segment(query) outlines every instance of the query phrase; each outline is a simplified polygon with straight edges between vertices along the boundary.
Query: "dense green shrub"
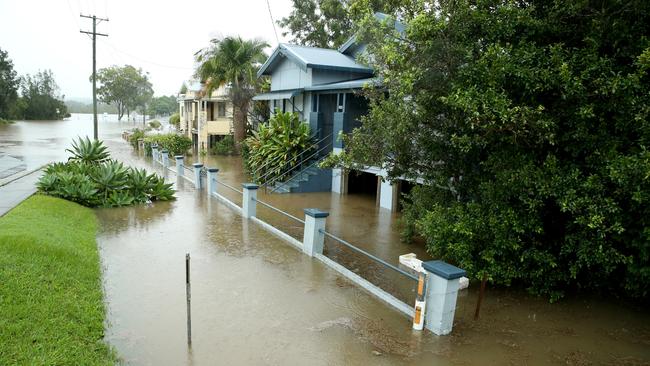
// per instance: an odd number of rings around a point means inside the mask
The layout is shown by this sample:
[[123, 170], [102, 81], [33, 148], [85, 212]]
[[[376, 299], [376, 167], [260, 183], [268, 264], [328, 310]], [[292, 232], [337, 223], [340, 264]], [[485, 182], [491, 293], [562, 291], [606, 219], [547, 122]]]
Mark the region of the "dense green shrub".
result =
[[309, 125], [300, 121], [297, 114], [290, 112], [283, 113], [276, 111], [275, 115], [270, 118], [268, 123], [260, 124], [257, 130], [244, 141], [247, 148], [246, 159], [246, 165], [251, 172], [258, 172], [255, 178], [261, 185], [280, 176], [301, 160], [300, 154], [304, 152], [309, 153], [310, 149], [315, 148], [314, 141], [311, 137]]
[[213, 146], [211, 150], [212, 154], [217, 155], [232, 155], [236, 153], [235, 145], [233, 136], [227, 135], [220, 140], [216, 142]]
[[172, 125], [176, 128], [178, 129], [180, 126], [180, 115], [179, 113], [175, 113], [170, 116], [169, 121], [170, 125]]
[[650, 86], [650, 1], [475, 1], [463, 0], [413, 4], [414, 9], [400, 13], [407, 26], [403, 34], [396, 32], [390, 20], [379, 25], [371, 15], [363, 21], [369, 30], [359, 37], [369, 40], [370, 62], [383, 86], [366, 92], [370, 99], [370, 112], [347, 140], [344, 161], [367, 162], [386, 169], [392, 178], [405, 177], [425, 180], [426, 186], [413, 190], [406, 215], [411, 231], [426, 238], [428, 253], [466, 268], [471, 277], [505, 285], [516, 284], [555, 300], [566, 292], [585, 289], [646, 299], [650, 294]]
[[148, 124], [150, 128], [155, 129], [160, 129], [161, 125], [160, 121], [156, 120], [152, 120], [151, 122], [150, 120]]
[[128, 167], [117, 161], [111, 159], [101, 141], [80, 140], [73, 142], [72, 155], [67, 163], [51, 163], [45, 169], [45, 173], [37, 183], [37, 188], [41, 193], [66, 199], [90, 207], [116, 207], [149, 202], [157, 200], [169, 200], [174, 198], [172, 185], [165, 183], [163, 178], [154, 174], [149, 174], [144, 170]]
[[137, 149], [138, 147], [138, 140], [140, 139], [144, 139], [145, 135], [145, 131], [141, 129], [137, 128], [134, 128], [129, 136], [129, 142], [133, 147]]
[[146, 154], [151, 155], [151, 144], [155, 143], [159, 146], [159, 150], [164, 149], [168, 150], [170, 155], [183, 155], [192, 147], [192, 140], [185, 136], [173, 133], [166, 134], [158, 134], [145, 137], [144, 141]]

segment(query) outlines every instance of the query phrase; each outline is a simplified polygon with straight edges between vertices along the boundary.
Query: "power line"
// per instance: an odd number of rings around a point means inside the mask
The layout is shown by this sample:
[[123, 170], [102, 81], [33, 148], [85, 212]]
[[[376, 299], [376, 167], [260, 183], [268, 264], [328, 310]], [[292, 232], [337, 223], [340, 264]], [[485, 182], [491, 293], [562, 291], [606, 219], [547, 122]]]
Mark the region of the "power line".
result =
[[276, 41], [279, 45], [279, 39], [276, 28], [274, 19], [272, 14], [270, 5], [269, 0], [266, 0], [267, 6], [274, 32], [276, 40]]
[[94, 139], [98, 141], [98, 132], [97, 109], [96, 86], [96, 36], [102, 36], [106, 37], [109, 35], [101, 33], [97, 33], [96, 28], [98, 22], [105, 21], [109, 20], [106, 18], [99, 18], [94, 15], [93, 16], [80, 14], [80, 17], [85, 18], [92, 19], [93, 23], [92, 32], [81, 30], [79, 31], [85, 34], [92, 35], [93, 51], [93, 71], [92, 75], [93, 93], [93, 113]]
[[107, 41], [106, 44], [114, 50], [114, 51], [137, 60], [141, 62], [147, 63], [153, 65], [164, 68], [176, 69], [185, 70], [194, 70], [193, 68], [170, 65], [161, 64], [154, 61], [147, 60], [142, 58], [138, 56], [133, 55], [118, 49], [111, 43]]

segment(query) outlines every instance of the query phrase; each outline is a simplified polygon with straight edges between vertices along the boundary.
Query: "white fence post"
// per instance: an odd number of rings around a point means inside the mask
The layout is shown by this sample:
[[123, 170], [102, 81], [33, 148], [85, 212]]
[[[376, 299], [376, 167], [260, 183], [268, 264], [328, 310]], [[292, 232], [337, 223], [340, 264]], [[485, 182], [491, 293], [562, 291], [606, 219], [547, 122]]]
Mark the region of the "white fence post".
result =
[[154, 163], [157, 161], [157, 157], [158, 147], [156, 144], [152, 144], [151, 147], [151, 149], [152, 159]]
[[208, 173], [207, 188], [209, 195], [212, 195], [217, 193], [217, 174], [219, 170], [218, 168], [208, 168]]
[[442, 261], [438, 260], [422, 262], [422, 266], [427, 273], [426, 294], [425, 327], [437, 335], [448, 335], [452, 330], [460, 277], [465, 276], [466, 271]]
[[195, 187], [196, 189], [200, 189], [202, 188], [201, 181], [201, 169], [203, 166], [203, 164], [199, 163], [194, 163], [193, 166], [194, 170], [195, 182]]
[[177, 176], [184, 176], [184, 166], [183, 168], [184, 162], [184, 156], [182, 155], [175, 155], [176, 163]]
[[161, 151], [162, 161], [162, 166], [166, 168], [169, 164], [168, 158], [169, 160], [168, 150], [164, 149]]
[[242, 213], [245, 218], [248, 218], [256, 216], [256, 199], [257, 195], [258, 185], [250, 183], [242, 183], [243, 190], [242, 209]]
[[322, 254], [324, 243], [324, 233], [320, 232], [325, 230], [326, 219], [329, 214], [330, 213], [314, 208], [304, 209], [305, 215], [305, 220], [303, 242], [303, 252], [311, 256], [315, 254]]

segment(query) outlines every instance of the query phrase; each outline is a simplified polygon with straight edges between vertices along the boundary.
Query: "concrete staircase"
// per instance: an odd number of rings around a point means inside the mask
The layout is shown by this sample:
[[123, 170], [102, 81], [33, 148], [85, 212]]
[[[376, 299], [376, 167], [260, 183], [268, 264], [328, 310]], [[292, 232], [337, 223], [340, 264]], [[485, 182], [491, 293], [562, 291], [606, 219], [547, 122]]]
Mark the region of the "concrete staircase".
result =
[[304, 169], [283, 182], [277, 182], [273, 185], [268, 187], [270, 192], [279, 193], [295, 193], [318, 192], [328, 191], [331, 190], [332, 174], [331, 169], [322, 169], [317, 166], [318, 161], [315, 161]]

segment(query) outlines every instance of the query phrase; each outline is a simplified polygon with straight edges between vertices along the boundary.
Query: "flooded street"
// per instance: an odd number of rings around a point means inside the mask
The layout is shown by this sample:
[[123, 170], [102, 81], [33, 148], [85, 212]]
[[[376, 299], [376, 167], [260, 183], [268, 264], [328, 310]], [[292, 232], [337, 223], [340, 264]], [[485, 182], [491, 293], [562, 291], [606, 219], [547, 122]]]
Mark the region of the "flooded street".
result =
[[[441, 338], [430, 333], [411, 331], [411, 320], [320, 263], [311, 259], [251, 221], [244, 219], [227, 206], [167, 172], [178, 191], [176, 201], [125, 208], [96, 210], [101, 229], [98, 235], [108, 313], [107, 338], [127, 365], [211, 365], [215, 364], [292, 365], [650, 365], [650, 313], [619, 303], [614, 299], [569, 299], [556, 304], [515, 291], [488, 289], [479, 322], [473, 320], [477, 286], [460, 292], [453, 334]], [[313, 207], [328, 211], [327, 230], [396, 265], [398, 255], [414, 252], [422, 259], [428, 258], [421, 246], [399, 243], [399, 215], [377, 208], [373, 196], [324, 193], [282, 195], [259, 192], [258, 198], [301, 218], [304, 208]], [[29, 170], [50, 161], [65, 159], [71, 138], [81, 135], [92, 135], [91, 115], [74, 115], [70, 120], [51, 122], [21, 122], [0, 128], [0, 154], [19, 159]], [[412, 305], [414, 297], [412, 283], [349, 253], [334, 242], [326, 242], [325, 254]], [[134, 125], [100, 120], [100, 134], [114, 157], [123, 163], [163, 173], [135, 151], [121, 139], [120, 132]], [[245, 179], [238, 157], [205, 157], [206, 166], [220, 168], [219, 179], [238, 188]], [[185, 253], [192, 254], [192, 350], [186, 346]], [[301, 240], [302, 226], [260, 206], [258, 217]], [[219, 192], [239, 204], [242, 197], [219, 186]]]

